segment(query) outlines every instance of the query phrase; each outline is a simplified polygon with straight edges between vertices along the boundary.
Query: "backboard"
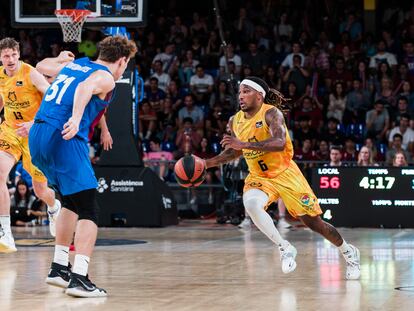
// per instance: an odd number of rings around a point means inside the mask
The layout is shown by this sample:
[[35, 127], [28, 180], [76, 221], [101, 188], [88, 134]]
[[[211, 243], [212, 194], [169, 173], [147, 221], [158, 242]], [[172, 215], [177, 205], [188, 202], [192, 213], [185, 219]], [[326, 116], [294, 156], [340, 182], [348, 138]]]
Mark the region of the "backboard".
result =
[[113, 26], [125, 26], [130, 27], [145, 26], [146, 20], [147, 0], [87, 0], [83, 1], [71, 0], [12, 0], [11, 10], [12, 24], [15, 27], [26, 28], [30, 27], [45, 28], [56, 28], [60, 27], [54, 12], [57, 9], [87, 9], [92, 12], [91, 16], [86, 20], [85, 27], [89, 27], [102, 26], [106, 27]]

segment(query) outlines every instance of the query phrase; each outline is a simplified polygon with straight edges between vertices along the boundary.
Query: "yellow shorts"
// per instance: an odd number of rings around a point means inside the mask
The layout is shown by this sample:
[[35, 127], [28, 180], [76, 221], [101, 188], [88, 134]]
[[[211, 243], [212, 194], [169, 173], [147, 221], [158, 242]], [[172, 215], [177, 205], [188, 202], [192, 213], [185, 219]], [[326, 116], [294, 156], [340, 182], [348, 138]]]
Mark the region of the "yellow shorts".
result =
[[28, 137], [21, 137], [16, 134], [15, 130], [4, 124], [4, 123], [0, 125], [0, 150], [8, 153], [14, 157], [17, 163], [22, 157], [23, 167], [31, 176], [34, 181], [39, 182], [47, 182], [46, 178], [40, 170], [32, 164], [30, 154], [28, 141]]
[[261, 190], [267, 194], [269, 198], [268, 205], [281, 198], [285, 204], [288, 211], [294, 217], [306, 215], [315, 216], [322, 214], [318, 201], [316, 197], [302, 173], [294, 161], [292, 160], [289, 167], [279, 175], [273, 179], [256, 176], [249, 174], [245, 181], [244, 192], [253, 189]]

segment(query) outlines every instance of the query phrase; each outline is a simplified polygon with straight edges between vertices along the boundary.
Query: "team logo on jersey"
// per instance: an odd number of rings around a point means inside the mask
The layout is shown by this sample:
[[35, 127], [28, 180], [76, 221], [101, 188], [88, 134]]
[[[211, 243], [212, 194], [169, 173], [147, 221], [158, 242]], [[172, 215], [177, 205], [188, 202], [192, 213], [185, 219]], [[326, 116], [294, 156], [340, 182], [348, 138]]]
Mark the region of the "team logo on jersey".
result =
[[3, 150], [7, 150], [11, 148], [10, 144], [4, 140], [0, 140], [0, 148], [5, 149]]
[[257, 123], [256, 121], [255, 127], [258, 128], [262, 128], [263, 126], [263, 121], [258, 121]]
[[249, 185], [249, 186], [254, 187], [262, 187], [262, 184], [259, 182], [251, 182]]
[[8, 94], [8, 98], [11, 102], [15, 102], [17, 99], [16, 93], [14, 92], [9, 92]]
[[23, 86], [23, 81], [16, 81], [16, 86]]
[[251, 138], [248, 138], [248, 142], [258, 142], [257, 138], [255, 136]]
[[306, 194], [301, 196], [300, 200], [302, 204], [303, 205], [309, 208], [311, 208], [314, 204], [315, 203], [315, 199]]

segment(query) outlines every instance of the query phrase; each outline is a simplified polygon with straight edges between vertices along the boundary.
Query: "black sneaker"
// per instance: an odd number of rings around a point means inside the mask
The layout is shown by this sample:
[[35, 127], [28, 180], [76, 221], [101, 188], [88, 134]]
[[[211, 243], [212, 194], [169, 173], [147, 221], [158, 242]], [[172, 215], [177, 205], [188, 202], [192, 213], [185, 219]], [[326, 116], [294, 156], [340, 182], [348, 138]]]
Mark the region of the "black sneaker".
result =
[[54, 262], [52, 262], [50, 270], [48, 275], [46, 279], [47, 284], [63, 288], [67, 288], [69, 284], [71, 272], [71, 267], [70, 262], [68, 266], [64, 266]]
[[98, 287], [89, 280], [88, 276], [83, 276], [75, 273], [71, 273], [70, 281], [68, 287], [65, 292], [68, 295], [76, 297], [90, 298], [101, 297], [107, 297], [107, 292], [103, 289]]

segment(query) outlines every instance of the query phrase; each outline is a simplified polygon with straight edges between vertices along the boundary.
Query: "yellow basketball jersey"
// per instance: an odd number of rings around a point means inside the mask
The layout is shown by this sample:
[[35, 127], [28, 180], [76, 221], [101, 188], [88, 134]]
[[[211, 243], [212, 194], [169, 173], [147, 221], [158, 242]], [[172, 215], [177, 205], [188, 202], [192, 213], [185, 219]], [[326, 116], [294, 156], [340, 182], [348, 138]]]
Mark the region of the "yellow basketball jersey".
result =
[[[243, 155], [248, 165], [250, 174], [263, 177], [274, 178], [288, 168], [293, 156], [293, 146], [287, 130], [286, 125], [284, 125], [286, 129], [286, 141], [285, 150], [278, 152], [261, 151], [253, 150], [243, 149]], [[270, 129], [266, 122], [265, 118], [266, 112], [270, 109], [275, 107], [271, 105], [262, 104], [261, 108], [251, 119], [245, 119], [244, 112], [240, 111], [234, 116], [232, 124], [233, 131], [238, 139], [244, 142], [256, 142], [263, 141], [271, 137]]]
[[28, 64], [20, 61], [20, 67], [18, 71], [14, 76], [10, 77], [6, 74], [3, 66], [0, 66], [0, 92], [4, 105], [5, 124], [10, 127], [15, 129], [18, 127], [17, 124], [33, 120], [40, 106], [42, 98], [42, 93], [40, 93], [32, 83], [30, 77], [30, 73], [34, 68]]

